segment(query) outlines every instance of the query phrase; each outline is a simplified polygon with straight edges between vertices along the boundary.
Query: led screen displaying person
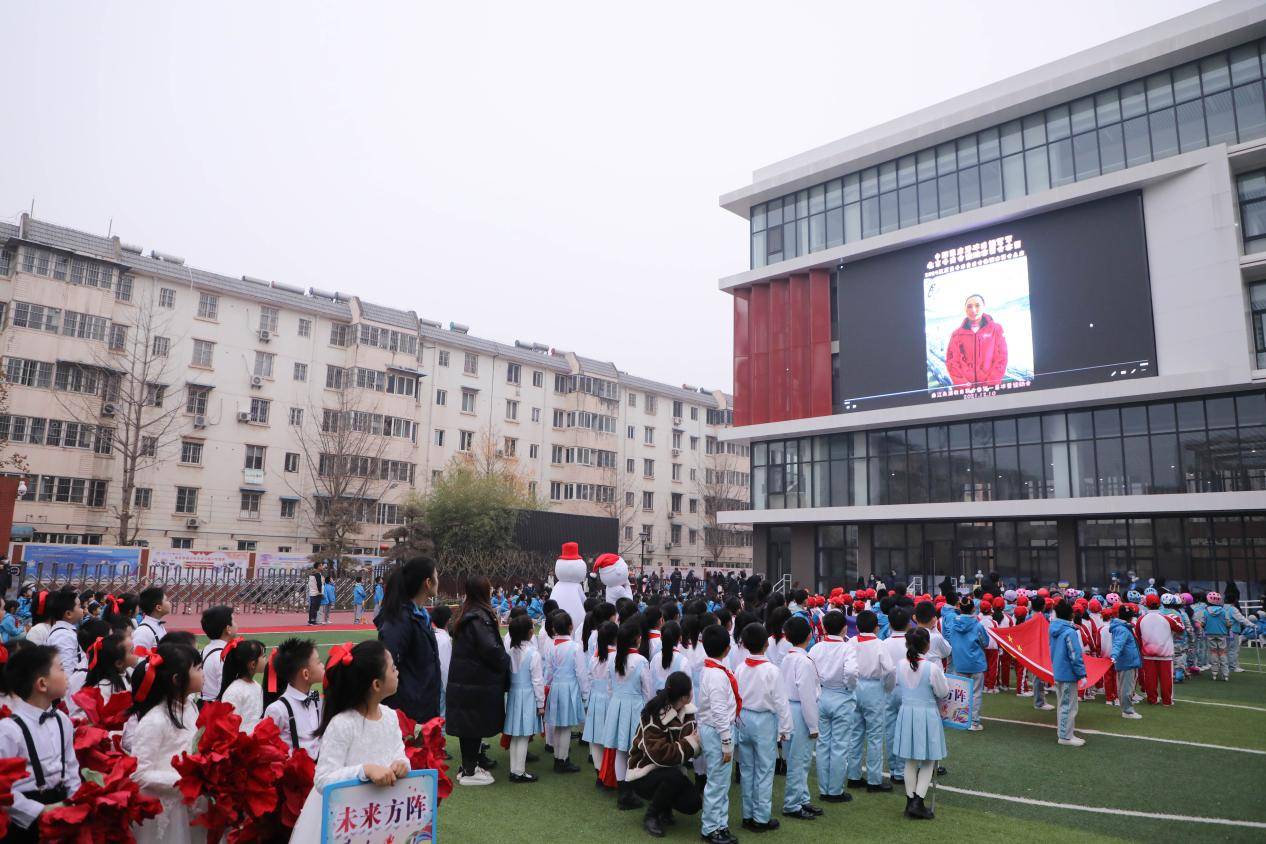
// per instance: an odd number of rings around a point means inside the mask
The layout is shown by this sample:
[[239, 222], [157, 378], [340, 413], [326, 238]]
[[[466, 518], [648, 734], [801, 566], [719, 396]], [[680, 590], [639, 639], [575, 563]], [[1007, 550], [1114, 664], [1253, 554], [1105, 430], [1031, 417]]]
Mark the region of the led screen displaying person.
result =
[[982, 295], [973, 294], [964, 301], [965, 319], [952, 333], [946, 348], [945, 362], [953, 387], [997, 386], [1004, 380], [1007, 368], [1007, 347], [1003, 327], [985, 312], [985, 301]]

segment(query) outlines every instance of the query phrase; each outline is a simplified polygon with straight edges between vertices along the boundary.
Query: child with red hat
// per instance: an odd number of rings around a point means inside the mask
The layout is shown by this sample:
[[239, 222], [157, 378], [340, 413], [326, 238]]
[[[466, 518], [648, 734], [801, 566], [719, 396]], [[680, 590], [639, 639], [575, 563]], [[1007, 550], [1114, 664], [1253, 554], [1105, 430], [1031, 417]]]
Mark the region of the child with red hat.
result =
[[1179, 620], [1160, 611], [1161, 602], [1158, 594], [1152, 593], [1144, 596], [1145, 611], [1136, 624], [1142, 651], [1142, 683], [1149, 704], [1155, 705], [1159, 701], [1166, 706], [1172, 705], [1174, 636], [1182, 632], [1184, 628]]

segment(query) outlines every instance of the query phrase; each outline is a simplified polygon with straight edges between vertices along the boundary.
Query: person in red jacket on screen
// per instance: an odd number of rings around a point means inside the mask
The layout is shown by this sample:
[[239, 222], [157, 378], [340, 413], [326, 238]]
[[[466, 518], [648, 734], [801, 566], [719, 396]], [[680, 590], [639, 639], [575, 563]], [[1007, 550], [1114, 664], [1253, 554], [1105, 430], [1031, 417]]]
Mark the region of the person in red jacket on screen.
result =
[[957, 387], [976, 386], [997, 386], [1004, 380], [1007, 366], [1007, 346], [1002, 326], [985, 312], [985, 299], [978, 294], [974, 294], [965, 301], [965, 319], [953, 332], [946, 349], [946, 367], [953, 386]]

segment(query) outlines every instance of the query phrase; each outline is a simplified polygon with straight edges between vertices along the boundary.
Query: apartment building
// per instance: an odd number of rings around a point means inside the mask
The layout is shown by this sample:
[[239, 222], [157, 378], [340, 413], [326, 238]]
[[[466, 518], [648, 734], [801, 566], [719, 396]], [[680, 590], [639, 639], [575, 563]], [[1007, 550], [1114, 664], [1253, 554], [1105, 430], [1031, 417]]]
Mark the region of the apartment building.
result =
[[659, 383], [620, 371], [615, 365], [533, 342], [501, 343], [473, 336], [465, 326], [420, 318], [415, 312], [366, 302], [353, 295], [195, 269], [176, 256], [22, 216], [17, 225], [0, 223], [0, 342], [8, 403], [0, 412], [0, 454], [25, 458], [26, 493], [17, 504], [14, 535], [45, 542], [117, 544], [125, 488], [136, 518], [125, 539], [157, 547], [309, 552], [319, 548], [314, 525], [332, 501], [351, 502], [359, 524], [355, 539], [366, 553], [378, 549], [409, 494], [425, 492], [454, 459], [510, 466], [549, 509], [620, 518], [620, 549], [632, 565], [743, 568], [751, 562], [750, 529], [718, 524], [715, 513], [749, 501], [747, 446], [720, 440], [732, 420], [731, 397], [724, 392]]

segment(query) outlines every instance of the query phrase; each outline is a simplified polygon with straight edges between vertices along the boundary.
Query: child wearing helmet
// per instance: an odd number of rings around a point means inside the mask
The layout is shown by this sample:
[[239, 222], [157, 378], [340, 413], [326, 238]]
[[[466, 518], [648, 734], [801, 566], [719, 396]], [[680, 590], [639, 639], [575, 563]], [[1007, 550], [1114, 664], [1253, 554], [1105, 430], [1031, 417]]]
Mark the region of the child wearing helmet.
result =
[[1212, 670], [1212, 679], [1216, 681], [1221, 673], [1223, 681], [1229, 681], [1230, 672], [1227, 654], [1227, 640], [1230, 633], [1230, 618], [1223, 604], [1223, 596], [1214, 590], [1205, 594], [1205, 607], [1197, 614], [1197, 622], [1203, 627], [1209, 653], [1209, 659]]

